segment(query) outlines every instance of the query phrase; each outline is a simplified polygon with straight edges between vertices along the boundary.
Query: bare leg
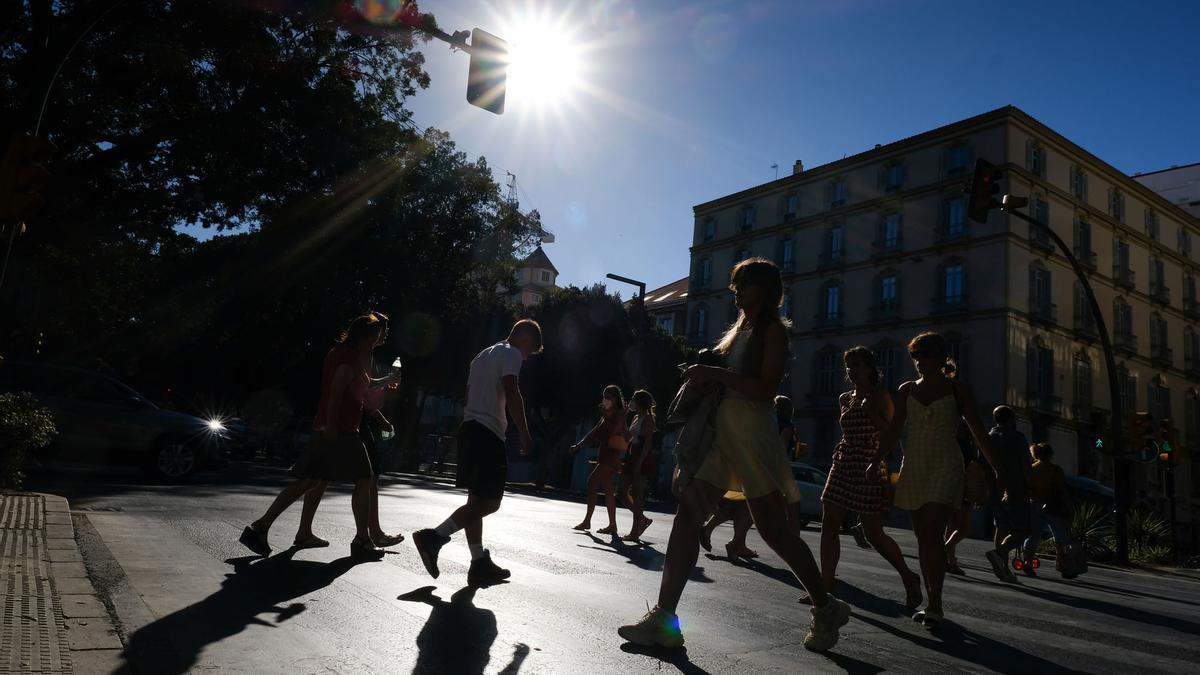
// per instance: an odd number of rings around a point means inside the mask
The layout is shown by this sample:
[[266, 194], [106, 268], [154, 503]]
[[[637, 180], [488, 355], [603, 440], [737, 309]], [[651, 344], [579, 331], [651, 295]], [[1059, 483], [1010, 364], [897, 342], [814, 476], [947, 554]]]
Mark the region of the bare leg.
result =
[[920, 566], [925, 583], [928, 599], [927, 610], [937, 613], [942, 613], [942, 590], [946, 568], [945, 550], [942, 538], [951, 512], [947, 505], [930, 502], [925, 504], [915, 511], [911, 512], [914, 531], [918, 541]]
[[956, 548], [958, 543], [964, 539], [969, 529], [970, 523], [970, 508], [964, 505], [960, 510], [952, 512], [946, 532], [947, 536], [945, 541], [946, 559], [949, 564], [957, 564]]
[[451, 517], [455, 523], [462, 527], [468, 545], [474, 544], [482, 547], [482, 519], [488, 515], [496, 512], [499, 508], [501, 501], [497, 499], [482, 498], [469, 494], [467, 504], [461, 507], [453, 513]]
[[732, 506], [734, 534], [728, 545], [736, 551], [749, 552], [749, 550], [746, 546], [746, 537], [753, 522], [747, 501], [735, 500]]
[[815, 608], [824, 607], [830, 599], [821, 581], [821, 572], [808, 546], [803, 540], [788, 529], [786, 517], [786, 500], [779, 491], [767, 495], [747, 500], [750, 510], [754, 517], [755, 524], [764, 540], [785, 562], [808, 592]]
[[615, 470], [609, 468], [601, 474], [600, 481], [605, 493], [606, 508], [609, 516], [609, 526], [615, 530], [616, 528], [616, 500], [613, 482], [614, 482]]
[[882, 528], [882, 516], [873, 514], [869, 515], [863, 514], [861, 520], [865, 535], [876, 551], [900, 574], [902, 581], [906, 581], [918, 575], [908, 567], [898, 544]]
[[313, 536], [312, 525], [316, 512], [328, 484], [328, 481], [319, 481], [304, 494], [300, 523], [294, 540], [300, 542]]
[[589, 476], [586, 489], [587, 491], [587, 503], [585, 517], [580, 525], [584, 527], [590, 527], [592, 517], [596, 504], [596, 494], [599, 483], [599, 473], [602, 466], [598, 464], [593, 470]]
[[683, 493], [672, 526], [668, 542], [658, 602], [658, 607], [674, 613], [690, 574], [695, 567], [699, 550], [699, 534], [706, 518], [714, 510], [723, 490], [696, 478], [691, 481]]
[[267, 532], [278, 516], [297, 500], [320, 482], [314, 479], [302, 478], [295, 481], [281, 491], [261, 518], [252, 523], [251, 527], [256, 531]]
[[789, 502], [787, 514], [789, 529], [793, 534], [799, 535], [801, 528], [801, 522], [800, 501]]
[[356, 531], [356, 537], [362, 540], [370, 541], [369, 531], [370, 509], [372, 485], [372, 479], [367, 478], [356, 481], [352, 495], [352, 511], [354, 516]]
[[847, 510], [842, 507], [829, 503], [825, 503], [823, 509], [820, 552], [821, 564], [821, 574], [825, 589], [830, 592], [835, 585], [836, 570], [840, 557], [840, 536], [841, 526]]

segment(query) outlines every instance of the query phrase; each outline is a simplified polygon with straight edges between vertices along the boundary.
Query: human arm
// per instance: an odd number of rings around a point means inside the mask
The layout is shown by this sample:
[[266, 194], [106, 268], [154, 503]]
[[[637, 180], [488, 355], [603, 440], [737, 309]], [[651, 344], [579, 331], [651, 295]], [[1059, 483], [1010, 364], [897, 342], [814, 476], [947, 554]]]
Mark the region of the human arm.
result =
[[338, 432], [336, 425], [337, 412], [340, 408], [342, 400], [354, 375], [352, 370], [347, 364], [340, 364], [335, 370], [330, 382], [329, 396], [326, 411], [326, 419], [322, 421], [324, 425], [324, 437], [331, 440], [336, 439]]
[[867, 476], [874, 479], [878, 474], [878, 463], [896, 446], [903, 431], [907, 418], [907, 404], [911, 389], [916, 385], [912, 382], [906, 382], [899, 387], [898, 395], [894, 402], [894, 411], [885, 429], [880, 432], [879, 445], [874, 456], [867, 469]]
[[523, 397], [519, 388], [517, 375], [505, 375], [502, 379], [502, 385], [505, 392], [507, 412], [516, 426], [519, 433], [521, 446], [521, 456], [530, 455], [532, 448], [532, 440], [529, 432]]
[[383, 431], [390, 433], [394, 431], [394, 427], [384, 415], [380, 409], [375, 409], [370, 411], [370, 415], [380, 426]]
[[584, 438], [569, 448], [569, 453], [574, 454], [584, 447], [590, 446], [598, 440], [604, 424], [603, 418], [586, 434]]
[[759, 375], [741, 375], [730, 369], [711, 366], [697, 365], [690, 366], [683, 374], [683, 380], [703, 384], [710, 381], [719, 383], [744, 395], [752, 400], [765, 401], [773, 400], [778, 390], [783, 377], [788, 351], [786, 329], [780, 323], [772, 323], [766, 330], [762, 367]]
[[995, 449], [978, 413], [974, 395], [970, 388], [958, 381], [953, 381], [951, 384], [958, 399], [961, 417], [966, 423], [979, 449], [993, 470], [997, 471], [999, 464]]
[[895, 413], [895, 404], [889, 392], [881, 389], [876, 393], [870, 395], [867, 400], [867, 411], [877, 431], [881, 433], [887, 429], [891, 420]]

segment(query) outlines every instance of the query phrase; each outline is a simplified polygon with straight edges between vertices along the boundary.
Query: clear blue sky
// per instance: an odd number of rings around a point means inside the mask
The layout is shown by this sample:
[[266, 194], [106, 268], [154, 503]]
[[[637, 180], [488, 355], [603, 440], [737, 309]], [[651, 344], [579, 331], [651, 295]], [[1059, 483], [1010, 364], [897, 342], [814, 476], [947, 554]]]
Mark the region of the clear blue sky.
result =
[[784, 176], [797, 158], [810, 167], [1012, 103], [1128, 174], [1200, 161], [1200, 2], [965, 2], [906, 0], [814, 0], [722, 2], [516, 0], [424, 1], [447, 31], [478, 26], [502, 35], [529, 14], [552, 18], [582, 36], [585, 88], [558, 110], [536, 109], [514, 96], [500, 118], [464, 103], [467, 56], [433, 42], [424, 47], [432, 85], [411, 102], [418, 124], [448, 130], [468, 155], [485, 155], [501, 180], [506, 170], [518, 175], [523, 207], [536, 207], [558, 240], [545, 249], [560, 271], [559, 285], [596, 283], [610, 271], [646, 281], [653, 288], [687, 275], [694, 205], [774, 178], [773, 162]]

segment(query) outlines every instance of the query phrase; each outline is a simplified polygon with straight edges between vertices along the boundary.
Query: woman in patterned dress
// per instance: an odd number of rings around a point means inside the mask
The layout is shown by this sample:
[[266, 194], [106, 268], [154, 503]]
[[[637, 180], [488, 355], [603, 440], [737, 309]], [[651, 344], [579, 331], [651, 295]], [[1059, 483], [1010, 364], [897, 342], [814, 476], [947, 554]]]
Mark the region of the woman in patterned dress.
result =
[[865, 346], [856, 346], [844, 353], [847, 378], [855, 387], [840, 396], [840, 421], [844, 437], [835, 450], [833, 463], [821, 498], [823, 506], [821, 537], [821, 558], [822, 578], [827, 590], [833, 590], [836, 570], [840, 556], [840, 531], [842, 522], [848, 511], [859, 512], [866, 540], [899, 572], [906, 594], [905, 607], [911, 611], [922, 602], [920, 576], [908, 567], [896, 542], [883, 530], [882, 519], [890, 509], [885, 490], [888, 479], [886, 466], [878, 465], [872, 474], [865, 473], [879, 455], [879, 433], [886, 429], [894, 408], [890, 394], [879, 383], [880, 378], [872, 351]]
[[895, 414], [887, 428], [880, 436], [879, 449], [863, 475], [871, 477], [877, 474], [883, 448], [894, 447], [907, 425], [907, 437], [902, 465], [895, 488], [895, 506], [910, 512], [918, 544], [918, 555], [928, 601], [925, 609], [914, 614], [913, 619], [932, 629], [939, 627], [943, 619], [942, 594], [946, 565], [943, 535], [951, 513], [960, 503], [963, 492], [964, 461], [957, 440], [957, 431], [960, 421], [966, 422], [978, 446], [990, 460], [993, 454], [988, 435], [979, 418], [973, 392], [961, 381], [948, 379], [943, 370], [949, 358], [944, 340], [938, 333], [928, 332], [917, 336], [907, 345], [920, 379], [901, 384], [895, 404]]

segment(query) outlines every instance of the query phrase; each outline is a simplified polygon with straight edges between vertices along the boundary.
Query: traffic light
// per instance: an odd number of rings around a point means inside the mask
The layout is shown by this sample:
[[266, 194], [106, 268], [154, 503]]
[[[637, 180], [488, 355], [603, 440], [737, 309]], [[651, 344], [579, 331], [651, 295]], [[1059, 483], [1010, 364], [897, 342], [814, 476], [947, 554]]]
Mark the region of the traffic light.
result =
[[49, 159], [55, 147], [49, 141], [24, 133], [16, 133], [11, 136], [6, 150], [0, 160], [0, 225], [12, 222], [19, 223], [33, 215], [45, 202], [40, 190], [50, 175], [43, 165]]
[[990, 210], [999, 206], [994, 197], [999, 194], [1000, 188], [999, 181], [1002, 173], [1000, 169], [982, 158], [976, 160], [975, 168], [971, 183], [966, 191], [969, 195], [967, 213], [970, 219], [980, 223], [985, 223]]
[[1135, 449], [1148, 458], [1158, 454], [1158, 446], [1156, 438], [1157, 431], [1154, 425], [1153, 416], [1147, 412], [1137, 412], [1132, 415], [1131, 423], [1129, 427], [1129, 436], [1130, 442], [1128, 447]]
[[467, 99], [469, 103], [498, 115], [504, 113], [508, 60], [508, 42], [481, 29], [475, 28], [471, 33], [470, 58], [467, 91]]
[[1170, 419], [1163, 419], [1159, 421], [1157, 437], [1159, 452], [1158, 456], [1159, 460], [1165, 463], [1178, 464], [1180, 460], [1179, 453], [1179, 446], [1176, 432]]

